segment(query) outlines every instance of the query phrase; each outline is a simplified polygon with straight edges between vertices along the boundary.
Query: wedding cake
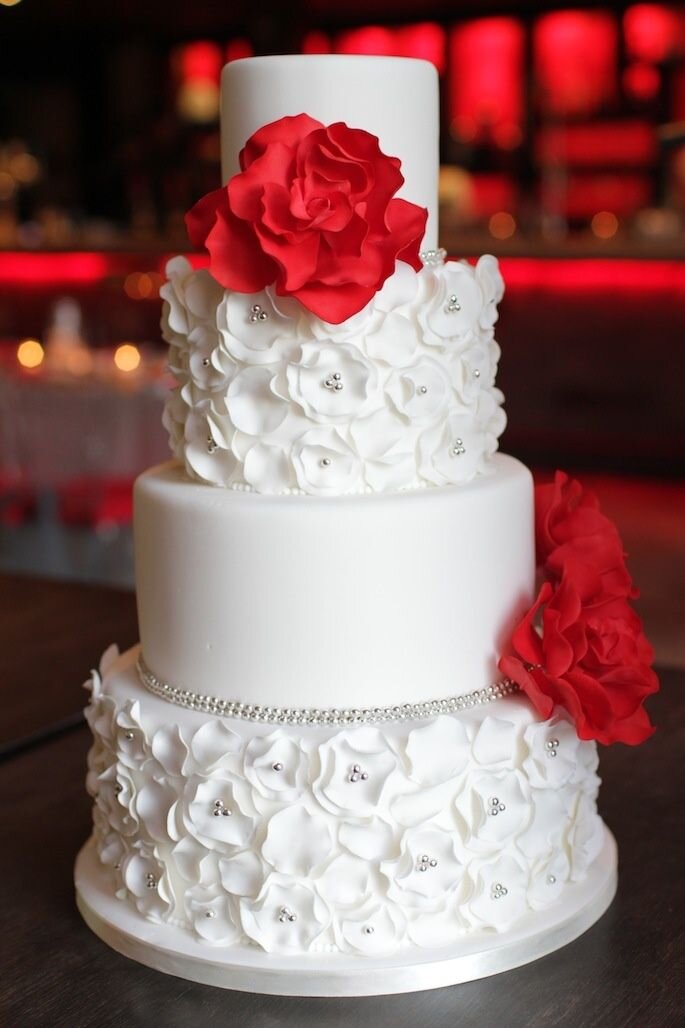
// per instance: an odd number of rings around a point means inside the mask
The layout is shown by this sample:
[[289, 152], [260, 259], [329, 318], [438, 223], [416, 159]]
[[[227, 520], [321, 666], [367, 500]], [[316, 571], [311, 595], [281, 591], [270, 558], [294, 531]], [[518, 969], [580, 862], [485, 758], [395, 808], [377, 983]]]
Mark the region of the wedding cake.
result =
[[120, 655], [113, 646], [91, 677], [89, 771], [95, 829], [75, 869], [79, 907], [90, 927], [118, 950], [159, 969], [213, 984], [265, 992], [325, 995], [402, 991], [458, 982], [521, 964], [574, 938], [602, 914], [615, 892], [614, 842], [597, 813], [597, 740], [637, 742], [651, 731], [641, 700], [656, 687], [649, 649], [629, 602], [632, 593], [618, 536], [589, 494], [562, 475], [535, 491], [529, 470], [496, 448], [506, 421], [495, 379], [499, 350], [493, 334], [503, 287], [496, 260], [449, 261], [437, 242], [438, 81], [431, 64], [403, 59], [328, 56], [256, 58], [228, 64], [222, 77], [222, 187], [200, 200], [186, 218], [192, 243], [210, 256], [199, 269], [180, 256], [168, 262], [162, 326], [176, 383], [164, 410], [174, 460], [145, 472], [135, 484], [134, 527], [140, 646]]

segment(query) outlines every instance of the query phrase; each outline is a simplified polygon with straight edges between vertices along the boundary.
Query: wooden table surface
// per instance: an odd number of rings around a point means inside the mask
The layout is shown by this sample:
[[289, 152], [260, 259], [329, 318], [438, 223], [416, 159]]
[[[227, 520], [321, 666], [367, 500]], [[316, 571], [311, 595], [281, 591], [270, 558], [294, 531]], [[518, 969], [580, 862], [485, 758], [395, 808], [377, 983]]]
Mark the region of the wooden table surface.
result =
[[135, 639], [135, 609], [132, 595], [96, 588], [0, 576], [0, 646], [4, 703], [2, 759], [0, 763], [2, 960], [0, 967], [0, 1024], [5, 1028], [186, 1028], [231, 1024], [244, 1028], [363, 1026], [378, 1028], [533, 1028], [544, 1026], [640, 1028], [685, 1025], [685, 821], [683, 813], [685, 734], [684, 671], [663, 671], [661, 693], [650, 706], [659, 732], [639, 750], [618, 746], [602, 751], [601, 812], [618, 839], [620, 860], [619, 893], [609, 911], [593, 928], [569, 946], [528, 966], [481, 981], [430, 992], [386, 997], [336, 1000], [265, 997], [225, 991], [162, 975], [132, 962], [105, 947], [82, 923], [73, 902], [72, 861], [90, 830], [90, 805], [83, 786], [89, 734], [77, 716], [85, 698], [80, 685], [110, 640], [127, 647]]

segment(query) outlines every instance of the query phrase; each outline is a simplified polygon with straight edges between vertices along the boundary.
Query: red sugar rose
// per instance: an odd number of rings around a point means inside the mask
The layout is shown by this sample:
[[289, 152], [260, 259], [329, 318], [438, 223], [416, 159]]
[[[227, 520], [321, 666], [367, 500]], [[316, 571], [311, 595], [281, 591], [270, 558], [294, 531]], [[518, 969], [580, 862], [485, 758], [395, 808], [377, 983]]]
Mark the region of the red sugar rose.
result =
[[185, 217], [192, 245], [209, 250], [211, 274], [226, 288], [250, 294], [273, 284], [278, 295], [295, 297], [312, 313], [331, 323], [340, 323], [364, 308], [394, 270], [396, 259], [420, 269], [419, 249], [427, 218], [427, 210], [394, 196], [403, 183], [399, 159], [382, 154], [376, 136], [340, 122], [326, 126], [304, 114], [280, 119], [256, 131], [239, 155], [241, 171], [223, 187], [204, 196]]
[[612, 595], [637, 596], [624, 563], [625, 557], [621, 540], [615, 525], [601, 512], [598, 499], [592, 491], [583, 488], [579, 481], [571, 480], [565, 472], [557, 471], [553, 482], [537, 486], [535, 492], [536, 549], [538, 562], [552, 579], [558, 579], [571, 560], [576, 568], [585, 565], [602, 574], [605, 590]]
[[608, 744], [618, 741], [636, 745], [654, 732], [642, 702], [658, 688], [658, 680], [650, 665], [654, 654], [642, 630], [640, 619], [627, 601], [634, 592], [625, 564], [621, 541], [615, 526], [601, 513], [596, 498], [559, 472], [553, 484], [536, 487], [536, 533], [538, 561], [546, 577], [537, 598], [514, 632], [512, 642], [513, 654], [502, 657], [499, 666], [503, 673], [518, 683], [544, 718], [550, 717], [556, 705], [564, 707], [574, 719], [579, 738]]

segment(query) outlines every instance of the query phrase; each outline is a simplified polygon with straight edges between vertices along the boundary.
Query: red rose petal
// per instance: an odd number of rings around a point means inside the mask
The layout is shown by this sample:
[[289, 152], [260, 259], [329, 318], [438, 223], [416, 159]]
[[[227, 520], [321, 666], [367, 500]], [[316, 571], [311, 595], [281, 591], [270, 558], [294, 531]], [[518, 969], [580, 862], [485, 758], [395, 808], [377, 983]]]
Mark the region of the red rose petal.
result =
[[214, 226], [207, 237], [205, 244], [209, 252], [211, 273], [218, 282], [226, 288], [245, 293], [251, 293], [260, 291], [273, 281], [277, 270], [272, 260], [260, 249], [254, 245], [254, 230], [248, 223], [234, 217], [230, 211], [226, 213], [219, 211]]
[[249, 138], [239, 156], [240, 167], [244, 171], [272, 145], [279, 142], [293, 151], [303, 137], [323, 127], [322, 123], [303, 113], [295, 116], [287, 116], [266, 125], [259, 129]]

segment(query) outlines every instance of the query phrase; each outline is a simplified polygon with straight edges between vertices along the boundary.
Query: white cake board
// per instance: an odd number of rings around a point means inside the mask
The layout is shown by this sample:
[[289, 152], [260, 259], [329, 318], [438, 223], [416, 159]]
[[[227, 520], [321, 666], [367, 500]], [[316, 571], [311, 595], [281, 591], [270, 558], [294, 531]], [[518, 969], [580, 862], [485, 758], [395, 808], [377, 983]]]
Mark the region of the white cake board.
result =
[[351, 957], [346, 954], [321, 954], [290, 957], [266, 953], [255, 947], [213, 948], [192, 938], [187, 931], [168, 924], [152, 924], [113, 895], [110, 876], [100, 863], [91, 839], [82, 849], [76, 861], [75, 876], [78, 909], [91, 930], [116, 951], [154, 969], [200, 983], [247, 992], [289, 996], [365, 996], [420, 991], [467, 982], [515, 968], [550, 953], [577, 938], [600, 918], [614, 898], [617, 882], [617, 852], [614, 837], [606, 828], [603, 849], [583, 882], [567, 885], [559, 902], [544, 911], [532, 913], [506, 933], [474, 933], [453, 946], [432, 950], [414, 950], [384, 958]]

